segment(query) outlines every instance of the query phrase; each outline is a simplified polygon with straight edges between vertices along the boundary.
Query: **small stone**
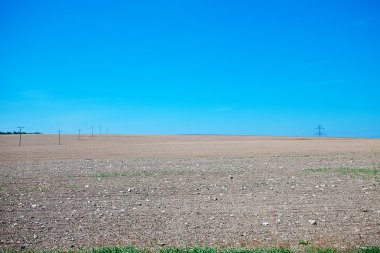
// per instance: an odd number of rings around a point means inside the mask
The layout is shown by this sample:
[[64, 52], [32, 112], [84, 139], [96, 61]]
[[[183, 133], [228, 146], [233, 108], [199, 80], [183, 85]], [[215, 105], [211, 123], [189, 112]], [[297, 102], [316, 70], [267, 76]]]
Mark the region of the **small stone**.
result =
[[32, 204], [31, 207], [33, 208], [35, 208], [39, 205], [35, 204]]
[[231, 174], [229, 177], [231, 180], [234, 179], [234, 178]]
[[218, 200], [217, 197], [214, 197], [213, 199], [214, 201]]
[[128, 188], [128, 192], [132, 192], [133, 188]]
[[270, 224], [267, 222], [263, 222], [262, 225], [264, 226], [268, 226]]
[[89, 185], [85, 185], [85, 188], [89, 188]]
[[312, 225], [317, 225], [317, 224], [316, 220], [314, 220], [310, 219], [309, 221], [308, 219], [308, 223]]

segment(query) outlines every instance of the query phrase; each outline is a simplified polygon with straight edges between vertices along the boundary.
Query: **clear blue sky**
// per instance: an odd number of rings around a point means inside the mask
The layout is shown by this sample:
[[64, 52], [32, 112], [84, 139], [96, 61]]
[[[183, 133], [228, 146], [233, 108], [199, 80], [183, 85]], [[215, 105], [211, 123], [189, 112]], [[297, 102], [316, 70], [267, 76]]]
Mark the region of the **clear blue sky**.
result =
[[79, 1], [25, 1], [14, 0], [0, 2], [0, 131], [16, 130], [19, 125], [25, 126], [25, 130], [55, 134], [59, 128], [65, 133], [90, 132], [93, 124], [97, 132], [101, 124], [104, 132], [134, 134], [172, 134], [195, 133], [271, 135], [310, 136], [318, 124], [322, 125], [330, 136], [380, 137], [380, 2], [367, 0], [285, 1], [194, 0], [168, 1], [161, 0]]

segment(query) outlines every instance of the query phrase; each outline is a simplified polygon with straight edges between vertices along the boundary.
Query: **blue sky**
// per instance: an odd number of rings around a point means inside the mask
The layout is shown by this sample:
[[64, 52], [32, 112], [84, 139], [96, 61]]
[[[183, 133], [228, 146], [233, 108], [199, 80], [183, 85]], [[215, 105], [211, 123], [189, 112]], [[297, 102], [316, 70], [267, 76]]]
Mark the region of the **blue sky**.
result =
[[127, 1], [16, 1], [0, 1], [0, 131], [16, 130], [20, 124], [28, 131], [56, 133], [59, 128], [65, 133], [75, 133], [80, 129], [85, 133], [90, 133], [92, 124], [98, 132], [100, 126], [111, 133], [140, 134], [174, 134], [193, 133], [310, 136], [317, 125], [323, 125], [328, 136], [380, 137], [380, 2], [367, 0], [355, 1], [238, 1], [209, 1], [205, 0], [183, 1]]

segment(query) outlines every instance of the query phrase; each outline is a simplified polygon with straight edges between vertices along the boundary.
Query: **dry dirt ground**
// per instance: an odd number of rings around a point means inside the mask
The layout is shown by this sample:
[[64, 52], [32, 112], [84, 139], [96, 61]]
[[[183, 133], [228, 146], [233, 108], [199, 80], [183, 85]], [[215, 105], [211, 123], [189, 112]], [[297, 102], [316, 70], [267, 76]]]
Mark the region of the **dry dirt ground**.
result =
[[285, 246], [298, 249], [300, 240], [308, 240], [310, 244], [341, 248], [350, 248], [360, 245], [380, 245], [380, 139], [277, 138], [238, 136], [126, 136], [106, 135], [93, 137], [62, 135], [62, 145], [58, 145], [58, 135], [23, 135], [22, 145], [18, 148], [18, 135], [0, 136], [0, 248], [53, 249], [65, 249], [106, 245], [134, 245], [146, 247], [177, 246], [223, 246], [232, 247]]

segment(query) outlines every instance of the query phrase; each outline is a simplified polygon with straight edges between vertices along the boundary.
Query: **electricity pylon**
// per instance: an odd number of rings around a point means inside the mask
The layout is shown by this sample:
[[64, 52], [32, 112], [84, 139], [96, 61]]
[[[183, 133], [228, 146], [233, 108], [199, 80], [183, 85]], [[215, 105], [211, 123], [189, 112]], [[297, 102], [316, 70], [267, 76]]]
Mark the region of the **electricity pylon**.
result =
[[316, 128], [317, 132], [313, 134], [315, 135], [313, 136], [319, 136], [317, 137], [325, 136], [326, 134], [323, 130], [325, 129], [320, 125], [319, 124]]

